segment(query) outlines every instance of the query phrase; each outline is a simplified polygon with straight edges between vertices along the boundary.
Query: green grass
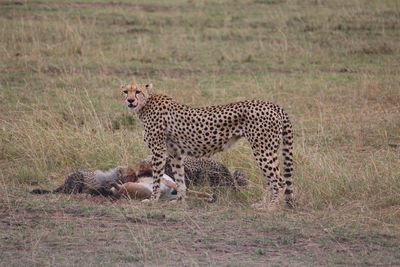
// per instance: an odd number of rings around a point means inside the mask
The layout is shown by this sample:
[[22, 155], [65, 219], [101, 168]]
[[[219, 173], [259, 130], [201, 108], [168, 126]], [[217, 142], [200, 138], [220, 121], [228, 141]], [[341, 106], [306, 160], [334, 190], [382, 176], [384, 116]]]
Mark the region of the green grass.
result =
[[[398, 190], [400, 183], [400, 68], [400, 4], [395, 0], [369, 1], [365, 0], [334, 1], [303, 0], [169, 1], [16, 1], [0, 1], [0, 143], [1, 223], [3, 229], [0, 244], [2, 262], [15, 265], [30, 264], [55, 264], [69, 260], [70, 265], [92, 264], [175, 265], [272, 265], [347, 264], [400, 264], [393, 248], [399, 245], [400, 197]], [[218, 203], [212, 206], [190, 203], [185, 207], [144, 206], [137, 203], [90, 203], [86, 198], [63, 196], [33, 197], [25, 192], [34, 187], [52, 188], [62, 182], [64, 175], [77, 168], [102, 169], [128, 164], [134, 166], [150, 152], [141, 138], [142, 126], [122, 105], [118, 87], [127, 82], [153, 83], [158, 91], [192, 106], [223, 104], [248, 99], [261, 99], [279, 104], [288, 112], [294, 125], [295, 137], [295, 186], [298, 208], [293, 211], [286, 210], [270, 215], [248, 210], [251, 203], [259, 200], [265, 185], [247, 144], [243, 139], [229, 151], [215, 156], [229, 167], [244, 170], [250, 177], [250, 187], [239, 193], [221, 190]]]

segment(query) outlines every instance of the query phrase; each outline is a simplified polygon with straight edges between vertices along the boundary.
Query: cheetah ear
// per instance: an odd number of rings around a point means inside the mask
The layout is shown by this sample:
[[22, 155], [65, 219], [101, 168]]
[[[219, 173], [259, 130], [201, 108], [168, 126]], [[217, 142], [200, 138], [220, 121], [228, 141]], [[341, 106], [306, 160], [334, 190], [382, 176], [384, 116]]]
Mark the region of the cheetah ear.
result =
[[153, 86], [150, 82], [150, 84], [146, 84], [145, 87], [147, 90], [147, 95], [149, 96], [153, 94]]

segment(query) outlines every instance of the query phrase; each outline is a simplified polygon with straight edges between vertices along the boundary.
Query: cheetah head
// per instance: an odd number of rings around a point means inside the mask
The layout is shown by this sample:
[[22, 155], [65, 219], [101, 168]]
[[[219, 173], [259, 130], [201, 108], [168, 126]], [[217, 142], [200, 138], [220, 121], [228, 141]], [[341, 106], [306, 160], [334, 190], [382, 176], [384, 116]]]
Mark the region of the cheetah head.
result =
[[136, 182], [138, 178], [135, 170], [127, 166], [118, 166], [117, 168], [119, 172], [119, 180], [121, 183], [132, 182]]
[[129, 85], [125, 85], [121, 86], [121, 93], [123, 97], [124, 104], [126, 104], [128, 108], [129, 109], [135, 112], [137, 112], [141, 110], [145, 105], [147, 101], [147, 100], [151, 95], [152, 84], [143, 85], [135, 84], [127, 84]]

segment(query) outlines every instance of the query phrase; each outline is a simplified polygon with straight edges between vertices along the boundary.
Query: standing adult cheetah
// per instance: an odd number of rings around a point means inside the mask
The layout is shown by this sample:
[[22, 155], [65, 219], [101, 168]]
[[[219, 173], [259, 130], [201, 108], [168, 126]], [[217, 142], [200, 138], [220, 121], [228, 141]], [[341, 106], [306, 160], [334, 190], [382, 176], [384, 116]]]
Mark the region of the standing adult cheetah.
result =
[[[292, 147], [293, 141], [292, 126], [286, 113], [278, 105], [258, 100], [244, 101], [221, 106], [216, 106], [193, 108], [177, 103], [170, 97], [154, 93], [151, 85], [128, 84], [120, 87], [126, 106], [135, 113], [144, 125], [144, 140], [148, 145], [153, 154], [152, 162], [154, 181], [152, 199], [158, 200], [160, 196], [160, 180], [163, 175], [167, 157], [170, 158], [174, 176], [178, 185], [178, 199], [184, 200], [186, 195], [186, 189], [184, 177], [183, 159], [187, 156], [197, 157], [210, 156], [218, 152], [226, 150], [242, 137], [246, 138], [250, 144], [257, 162], [267, 180], [270, 193], [267, 200], [267, 193], [256, 207], [274, 208], [279, 199], [279, 190], [286, 185], [285, 198], [288, 205], [293, 207], [292, 160]], [[282, 179], [279, 169], [278, 158], [278, 151], [282, 136], [283, 146], [282, 150], [283, 156], [284, 174]]]

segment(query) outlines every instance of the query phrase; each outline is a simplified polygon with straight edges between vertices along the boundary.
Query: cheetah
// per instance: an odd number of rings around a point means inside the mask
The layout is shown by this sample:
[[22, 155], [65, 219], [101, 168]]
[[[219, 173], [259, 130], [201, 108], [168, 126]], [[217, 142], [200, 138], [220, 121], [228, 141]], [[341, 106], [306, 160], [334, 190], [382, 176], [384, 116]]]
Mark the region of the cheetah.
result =
[[[153, 191], [151, 199], [157, 201], [160, 196], [160, 180], [163, 175], [167, 157], [170, 158], [173, 175], [177, 183], [177, 200], [184, 200], [186, 195], [186, 188], [184, 177], [183, 161], [187, 156], [196, 157], [209, 157], [218, 152], [226, 151], [238, 140], [243, 137], [249, 142], [256, 160], [266, 179], [269, 193], [265, 193], [260, 203], [255, 204], [255, 208], [266, 208], [273, 211], [279, 199], [279, 190], [285, 187], [285, 199], [288, 206], [294, 207], [292, 175], [293, 167], [293, 139], [292, 126], [287, 114], [282, 108], [275, 104], [258, 100], [250, 100], [223, 105], [194, 108], [178, 103], [168, 96], [155, 93], [151, 85], [128, 84], [121, 87], [124, 104], [133, 112], [144, 125], [143, 137], [153, 155], [152, 160], [153, 175], [155, 180], [153, 186]], [[280, 173], [278, 161], [278, 150], [282, 142], [283, 166], [283, 177]]]
[[137, 180], [136, 171], [129, 167], [121, 166], [123, 167], [119, 167], [113, 168], [105, 172], [100, 170], [90, 171], [82, 169], [75, 171], [71, 173], [65, 178], [64, 183], [54, 190], [50, 191], [49, 190], [37, 189], [32, 190], [30, 193], [35, 194], [60, 193], [71, 194], [84, 193], [92, 195], [112, 196], [114, 194], [111, 190], [112, 186], [119, 183], [133, 182]]
[[[202, 185], [208, 180], [210, 187], [228, 186], [232, 187], [234, 191], [238, 191], [249, 183], [248, 182], [246, 174], [239, 170], [230, 171], [228, 168], [218, 161], [211, 159], [201, 158], [186, 157], [183, 162], [186, 187]], [[151, 164], [152, 156], [148, 156], [140, 163], [139, 168], [149, 169], [150, 171], [149, 175], [152, 175], [151, 168]], [[164, 173], [171, 177], [174, 177], [169, 157], [167, 159]]]

